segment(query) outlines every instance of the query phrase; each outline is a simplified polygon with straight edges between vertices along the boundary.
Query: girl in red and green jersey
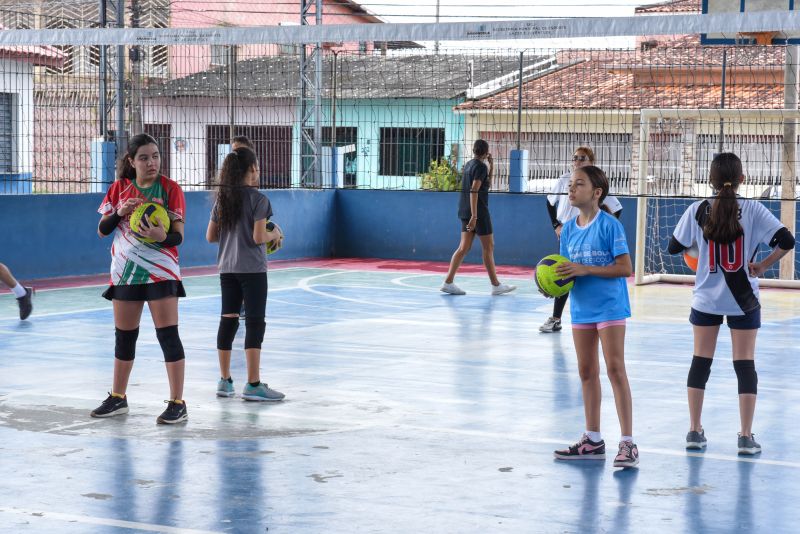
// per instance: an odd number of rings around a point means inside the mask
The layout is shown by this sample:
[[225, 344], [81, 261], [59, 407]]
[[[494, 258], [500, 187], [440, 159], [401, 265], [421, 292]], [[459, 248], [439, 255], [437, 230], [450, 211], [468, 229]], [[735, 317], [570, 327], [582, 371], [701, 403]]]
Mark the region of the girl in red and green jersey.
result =
[[[113, 302], [116, 338], [113, 386], [106, 400], [90, 414], [94, 417], [110, 417], [128, 412], [126, 390], [133, 365], [142, 309], [147, 301], [164, 356], [170, 389], [167, 409], [157, 418], [157, 423], [170, 424], [184, 421], [188, 418], [183, 396], [184, 372], [184, 351], [178, 332], [178, 297], [186, 296], [180, 277], [177, 247], [183, 241], [185, 202], [183, 191], [177, 183], [160, 174], [161, 160], [157, 141], [149, 135], [141, 134], [130, 138], [126, 153], [119, 159], [117, 179], [109, 189], [98, 211], [102, 216], [98, 228], [101, 238], [114, 233], [110, 285], [102, 295]], [[134, 233], [130, 226], [131, 215], [140, 204], [151, 202], [164, 206], [170, 220], [169, 228], [149, 224], [143, 217], [138, 232]]]

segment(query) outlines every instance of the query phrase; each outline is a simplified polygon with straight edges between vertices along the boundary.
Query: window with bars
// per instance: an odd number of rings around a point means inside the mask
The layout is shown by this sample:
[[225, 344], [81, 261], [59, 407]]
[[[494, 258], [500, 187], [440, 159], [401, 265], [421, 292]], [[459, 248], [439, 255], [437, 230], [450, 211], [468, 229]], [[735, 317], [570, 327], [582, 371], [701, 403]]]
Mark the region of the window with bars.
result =
[[223, 66], [228, 65], [230, 57], [230, 47], [226, 45], [219, 45], [211, 44], [210, 47], [210, 62], [212, 66]]
[[[252, 143], [259, 160], [260, 174], [260, 188], [286, 188], [291, 187], [292, 132], [292, 126], [252, 125], [235, 126], [235, 134], [247, 136]], [[217, 157], [218, 144], [228, 145], [231, 138], [229, 125], [206, 125], [206, 154], [207, 184], [215, 184], [215, 177], [218, 166]]]
[[9, 173], [14, 172], [14, 159], [13, 154], [14, 132], [13, 107], [13, 94], [9, 93], [0, 93], [0, 173]]
[[444, 128], [380, 128], [379, 176], [413, 176], [428, 171], [431, 161], [441, 159], [444, 155], [445, 132]]
[[[612, 192], [626, 191], [630, 182], [631, 154], [631, 135], [627, 133], [570, 133], [522, 132], [520, 136], [520, 149], [528, 150], [529, 156], [528, 178], [530, 191], [544, 192], [549, 191], [556, 179], [572, 168], [571, 156], [577, 146], [590, 146], [595, 153], [596, 162], [606, 173], [609, 179]], [[516, 149], [517, 133], [509, 131], [505, 132], [488, 132], [480, 132], [480, 136], [490, 144], [490, 153], [495, 154], [495, 183], [500, 190], [508, 181], [508, 156], [512, 149]]]

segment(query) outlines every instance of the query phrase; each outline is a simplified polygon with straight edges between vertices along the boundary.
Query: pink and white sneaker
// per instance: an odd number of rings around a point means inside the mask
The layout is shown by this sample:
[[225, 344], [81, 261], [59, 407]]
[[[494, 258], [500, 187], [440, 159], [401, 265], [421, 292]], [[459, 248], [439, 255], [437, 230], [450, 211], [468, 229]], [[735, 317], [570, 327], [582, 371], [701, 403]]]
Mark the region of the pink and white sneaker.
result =
[[605, 460], [605, 441], [593, 442], [585, 433], [578, 442], [567, 449], [558, 450], [554, 451], [554, 457], [559, 460]]
[[619, 444], [619, 451], [614, 460], [614, 467], [628, 468], [637, 466], [639, 462], [639, 458], [638, 447], [632, 441], [621, 441]]

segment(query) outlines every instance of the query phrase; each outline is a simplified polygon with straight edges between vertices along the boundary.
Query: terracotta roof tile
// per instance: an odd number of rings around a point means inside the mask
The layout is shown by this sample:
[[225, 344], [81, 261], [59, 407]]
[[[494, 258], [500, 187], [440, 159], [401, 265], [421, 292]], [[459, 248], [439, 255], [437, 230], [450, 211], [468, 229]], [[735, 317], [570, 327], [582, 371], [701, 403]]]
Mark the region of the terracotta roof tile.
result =
[[[715, 108], [720, 106], [723, 47], [684, 47], [660, 46], [646, 51], [563, 51], [558, 54], [558, 62], [565, 67], [523, 85], [523, 109], [619, 109], [634, 110], [644, 108]], [[727, 66], [726, 108], [783, 108], [783, 47], [739, 46], [728, 48]], [[516, 87], [484, 99], [466, 102], [455, 108], [462, 110], [493, 110], [516, 109], [518, 100]], [[669, 41], [684, 43], [690, 40]]]
[[634, 10], [636, 14], [660, 13], [700, 13], [702, 8], [701, 0], [673, 0], [665, 2], [638, 7]]

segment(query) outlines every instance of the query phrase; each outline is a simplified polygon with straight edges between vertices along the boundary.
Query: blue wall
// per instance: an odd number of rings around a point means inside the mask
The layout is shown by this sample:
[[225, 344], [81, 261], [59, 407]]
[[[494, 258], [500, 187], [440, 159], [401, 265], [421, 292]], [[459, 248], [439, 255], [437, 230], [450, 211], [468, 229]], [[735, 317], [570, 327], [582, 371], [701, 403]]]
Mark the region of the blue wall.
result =
[[[99, 216], [96, 211], [102, 199], [103, 194], [83, 194], [79, 195], [0, 195], [0, 262], [7, 264], [18, 278], [27, 279], [104, 273], [109, 271], [111, 238], [100, 239], [96, 232]], [[311, 257], [331, 257], [333, 249], [333, 232], [330, 222], [333, 218], [335, 190], [276, 190], [268, 192], [275, 213], [274, 220], [279, 222], [287, 237], [283, 248], [277, 259], [291, 259]], [[217, 247], [204, 241], [213, 196], [208, 192], [186, 192], [187, 222], [184, 242], [179, 249], [181, 265], [185, 267], [215, 264]]]
[[[279, 222], [287, 237], [284, 248], [274, 259], [350, 257], [448, 261], [459, 242], [460, 223], [457, 217], [458, 193], [345, 189], [341, 190], [274, 190], [266, 192], [273, 203], [274, 221]], [[111, 238], [98, 239], [96, 231], [101, 194], [77, 195], [0, 195], [0, 262], [7, 263], [18, 278], [28, 279], [104, 273], [109, 271]], [[544, 195], [492, 193], [490, 202], [495, 238], [495, 258], [498, 264], [533, 266], [541, 257], [559, 250], [547, 213]], [[212, 265], [216, 263], [216, 246], [205, 242], [205, 233], [213, 197], [210, 192], [188, 192], [185, 240], [179, 250], [183, 267]], [[632, 257], [635, 249], [636, 199], [622, 198], [623, 220]], [[477, 240], [466, 262], [481, 263], [480, 246]], [[663, 228], [660, 238], [664, 248], [672, 228]], [[670, 212], [683, 211], [683, 207], [670, 200]], [[779, 202], [766, 202], [773, 211], [779, 209]]]
[[[370, 257], [399, 259], [448, 261], [460, 241], [460, 222], [457, 216], [458, 193], [381, 191], [375, 190], [339, 190], [336, 197], [336, 236], [335, 255], [341, 257]], [[534, 266], [543, 256], [558, 252], [558, 245], [546, 208], [546, 197], [542, 195], [493, 193], [490, 198], [490, 209], [495, 237], [495, 259], [498, 264], [523, 265]], [[620, 199], [623, 205], [622, 219], [633, 257], [636, 217], [636, 199]], [[466, 261], [472, 263], [481, 263], [480, 244], [476, 241]]]

